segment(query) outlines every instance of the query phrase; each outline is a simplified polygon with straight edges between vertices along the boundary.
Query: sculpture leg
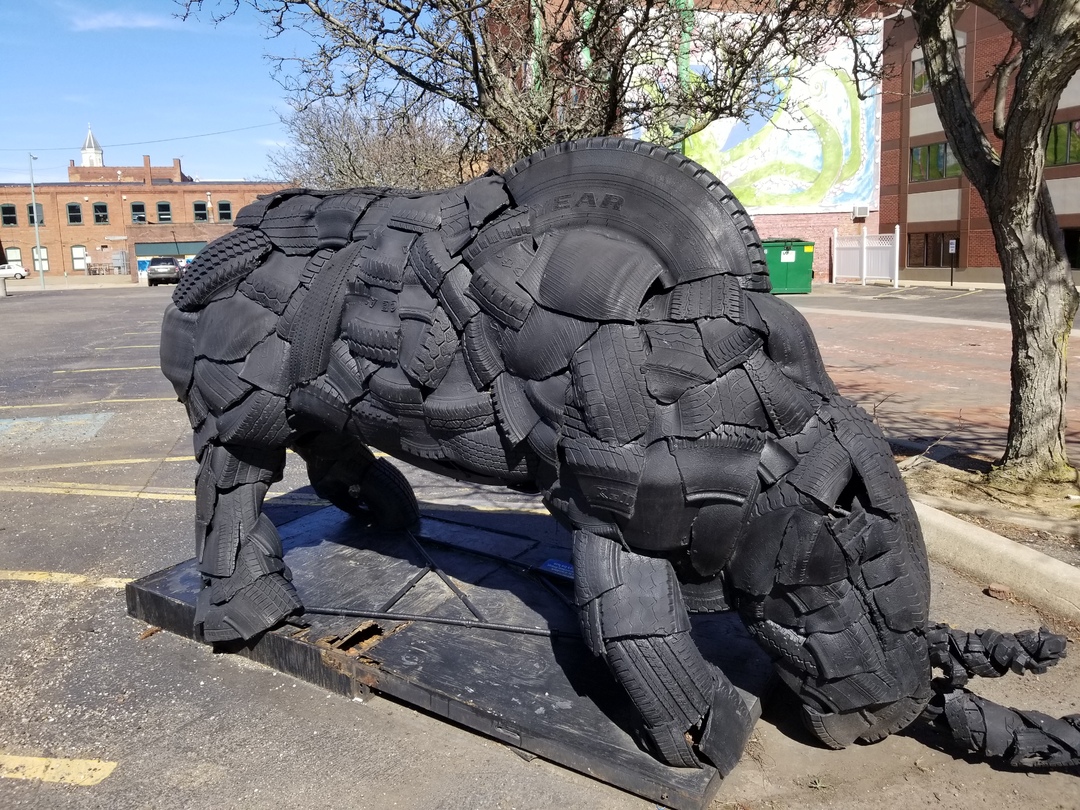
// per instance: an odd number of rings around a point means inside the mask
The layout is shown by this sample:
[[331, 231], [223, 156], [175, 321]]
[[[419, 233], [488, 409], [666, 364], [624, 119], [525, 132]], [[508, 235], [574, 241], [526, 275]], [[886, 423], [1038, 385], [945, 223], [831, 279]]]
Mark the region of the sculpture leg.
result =
[[198, 565], [203, 581], [196, 608], [196, 631], [208, 643], [249, 639], [303, 608], [291, 582], [291, 574], [283, 562], [281, 539], [274, 525], [262, 511], [263, 501], [270, 484], [280, 479], [284, 464], [284, 450], [211, 443], [202, 450], [196, 482], [196, 533]]
[[365, 445], [353, 438], [345, 435], [316, 434], [296, 443], [293, 448], [307, 463], [308, 475], [316, 494], [330, 502], [343, 511], [385, 529], [403, 529], [415, 527], [419, 521], [419, 506], [408, 479], [386, 458], [376, 458]]
[[752, 719], [738, 691], [719, 670], [704, 660], [690, 635], [690, 623], [674, 571], [666, 560], [648, 557], [628, 551], [615, 542], [579, 528], [574, 535], [575, 594], [585, 639], [593, 653], [604, 658], [643, 718], [650, 741], [666, 764], [684, 767], [700, 767], [690, 734], [696, 736], [699, 751], [726, 775], [738, 761], [752, 727]]

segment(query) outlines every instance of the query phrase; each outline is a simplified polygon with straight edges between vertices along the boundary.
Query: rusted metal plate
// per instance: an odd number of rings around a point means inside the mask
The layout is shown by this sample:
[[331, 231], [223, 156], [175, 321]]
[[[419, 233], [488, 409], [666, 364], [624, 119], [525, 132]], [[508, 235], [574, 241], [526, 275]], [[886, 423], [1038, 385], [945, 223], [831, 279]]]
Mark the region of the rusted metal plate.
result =
[[[431, 508], [416, 536], [371, 530], [331, 507], [309, 513], [281, 526], [288, 564], [307, 607], [337, 609], [354, 615], [307, 614], [308, 627], [287, 626], [273, 631], [238, 653], [347, 697], [374, 690], [676, 810], [697, 810], [710, 803], [723, 780], [713, 768], [677, 769], [660, 764], [640, 744], [639, 722], [626, 696], [601, 662], [590, 654], [580, 640], [571, 601], [570, 536], [547, 516]], [[741, 689], [755, 718], [771, 676], [771, 664], [733, 615], [693, 616], [694, 635], [703, 651]], [[130, 615], [190, 638], [199, 578], [192, 560], [132, 582], [126, 590]]]

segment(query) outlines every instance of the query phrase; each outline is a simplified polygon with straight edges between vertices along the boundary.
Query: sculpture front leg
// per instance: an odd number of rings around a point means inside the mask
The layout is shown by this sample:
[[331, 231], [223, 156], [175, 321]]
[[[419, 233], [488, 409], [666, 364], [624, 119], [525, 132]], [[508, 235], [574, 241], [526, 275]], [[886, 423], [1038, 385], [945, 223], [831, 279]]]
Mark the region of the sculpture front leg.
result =
[[671, 766], [701, 767], [694, 748], [726, 776], [738, 761], [754, 723], [742, 697], [724, 674], [704, 659], [690, 635], [690, 622], [673, 568], [667, 560], [637, 554], [623, 548], [619, 543], [580, 528], [574, 532], [575, 600], [581, 611], [582, 631], [591, 652], [604, 658], [618, 681], [626, 690], [644, 721], [646, 732], [659, 757]]

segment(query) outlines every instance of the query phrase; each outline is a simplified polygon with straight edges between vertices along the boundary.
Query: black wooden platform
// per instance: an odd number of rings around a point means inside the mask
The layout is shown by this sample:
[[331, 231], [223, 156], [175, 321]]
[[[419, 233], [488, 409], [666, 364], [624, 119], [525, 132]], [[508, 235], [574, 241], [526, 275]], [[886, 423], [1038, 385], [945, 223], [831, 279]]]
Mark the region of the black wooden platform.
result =
[[[321, 508], [283, 524], [283, 514], [272, 515], [280, 527], [295, 584], [309, 609], [330, 608], [365, 614], [352, 616], [307, 614], [307, 628], [284, 627], [239, 651], [255, 661], [350, 697], [373, 690], [676, 810], [698, 810], [711, 802], [722, 780], [714, 768], [680, 769], [660, 765], [639, 742], [638, 722], [626, 696], [603, 665], [581, 644], [571, 603], [570, 537], [550, 516], [427, 508], [421, 531], [414, 536], [371, 530], [333, 508]], [[733, 615], [712, 615], [693, 618], [694, 634], [706, 657], [718, 664], [742, 691], [756, 719], [770, 678], [771, 664]], [[191, 638], [198, 576], [192, 559], [127, 585], [128, 612], [134, 617]], [[402, 618], [370, 618], [387, 614]]]

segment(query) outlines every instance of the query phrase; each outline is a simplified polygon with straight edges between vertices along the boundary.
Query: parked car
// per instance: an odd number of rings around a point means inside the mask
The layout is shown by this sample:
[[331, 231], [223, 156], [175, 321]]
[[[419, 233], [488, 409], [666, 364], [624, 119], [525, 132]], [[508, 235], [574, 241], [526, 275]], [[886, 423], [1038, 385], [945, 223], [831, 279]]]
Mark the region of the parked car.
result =
[[0, 264], [0, 278], [11, 278], [22, 279], [26, 278], [28, 274], [28, 270], [24, 267], [18, 264], [8, 263]]
[[173, 257], [152, 257], [150, 261], [147, 270], [148, 285], [152, 287], [160, 283], [178, 283], [182, 272], [179, 260]]

